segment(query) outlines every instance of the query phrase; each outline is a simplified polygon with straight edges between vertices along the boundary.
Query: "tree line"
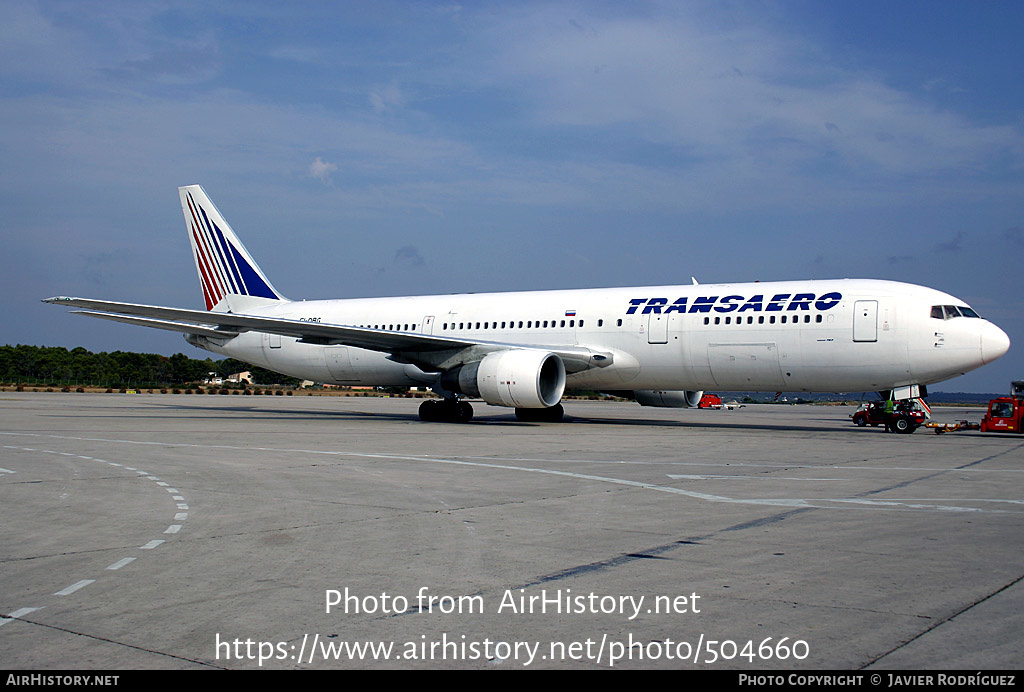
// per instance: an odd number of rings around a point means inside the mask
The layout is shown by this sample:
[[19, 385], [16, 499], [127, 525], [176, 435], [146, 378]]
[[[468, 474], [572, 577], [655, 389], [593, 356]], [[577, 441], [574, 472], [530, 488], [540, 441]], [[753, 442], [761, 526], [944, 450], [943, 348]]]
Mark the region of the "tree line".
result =
[[120, 351], [93, 353], [82, 347], [72, 348], [21, 345], [0, 347], [0, 382], [30, 384], [118, 387], [149, 387], [181, 385], [200, 382], [213, 373], [221, 377], [248, 370], [253, 374], [254, 383], [295, 385], [299, 380], [230, 358], [221, 360], [190, 358], [181, 352], [170, 356]]

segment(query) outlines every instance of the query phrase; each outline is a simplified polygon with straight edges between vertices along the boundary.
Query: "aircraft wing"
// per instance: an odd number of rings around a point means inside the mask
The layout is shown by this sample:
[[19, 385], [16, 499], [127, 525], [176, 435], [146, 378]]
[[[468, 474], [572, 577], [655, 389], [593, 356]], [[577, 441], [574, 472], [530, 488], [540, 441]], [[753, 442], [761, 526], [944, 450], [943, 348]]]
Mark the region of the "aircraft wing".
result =
[[85, 309], [76, 314], [225, 340], [247, 331], [263, 332], [296, 338], [303, 342], [328, 345], [343, 345], [392, 354], [396, 361], [413, 363], [427, 370], [446, 370], [457, 365], [478, 360], [490, 352], [520, 348], [545, 350], [558, 354], [569, 373], [610, 365], [613, 360], [613, 354], [580, 346], [530, 344], [486, 341], [382, 330], [265, 316], [184, 309], [62, 296], [47, 298], [43, 302]]

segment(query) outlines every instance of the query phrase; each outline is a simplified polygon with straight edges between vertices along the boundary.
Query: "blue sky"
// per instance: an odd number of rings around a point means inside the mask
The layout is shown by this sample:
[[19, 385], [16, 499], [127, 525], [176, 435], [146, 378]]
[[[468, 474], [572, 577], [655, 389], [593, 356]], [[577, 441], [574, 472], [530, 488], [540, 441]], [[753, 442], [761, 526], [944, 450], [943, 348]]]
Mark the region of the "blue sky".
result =
[[294, 299], [674, 283], [847, 277], [884, 278], [928, 285], [961, 297], [1008, 332], [1015, 345], [1001, 361], [937, 388], [1002, 392], [1023, 375], [1024, 301], [1019, 287], [1024, 251], [1024, 62], [1024, 2], [887, 2], [437, 3], [425, 2], [4, 2], [0, 39], [0, 232], [4, 250], [0, 342], [203, 355], [176, 335], [76, 317], [37, 301], [57, 293], [201, 308], [202, 301], [177, 199], [177, 185], [201, 183], [279, 289]]

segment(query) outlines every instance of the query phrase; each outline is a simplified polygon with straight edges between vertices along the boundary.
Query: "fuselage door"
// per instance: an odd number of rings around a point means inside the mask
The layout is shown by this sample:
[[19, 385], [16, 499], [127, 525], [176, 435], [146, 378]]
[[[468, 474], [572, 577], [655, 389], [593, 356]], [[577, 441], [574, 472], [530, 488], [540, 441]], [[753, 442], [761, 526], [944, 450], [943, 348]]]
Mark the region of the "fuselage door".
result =
[[427, 335], [432, 335], [434, 322], [434, 316], [425, 316], [422, 320], [420, 332]]
[[853, 332], [853, 342], [873, 342], [877, 341], [877, 327], [878, 301], [872, 300], [855, 301]]
[[359, 379], [356, 374], [351, 361], [349, 348], [344, 346], [325, 347], [324, 354], [327, 367], [331, 375], [336, 382], [356, 381]]
[[668, 343], [668, 327], [670, 315], [656, 314], [653, 313], [649, 315], [648, 332], [648, 343], [653, 344]]

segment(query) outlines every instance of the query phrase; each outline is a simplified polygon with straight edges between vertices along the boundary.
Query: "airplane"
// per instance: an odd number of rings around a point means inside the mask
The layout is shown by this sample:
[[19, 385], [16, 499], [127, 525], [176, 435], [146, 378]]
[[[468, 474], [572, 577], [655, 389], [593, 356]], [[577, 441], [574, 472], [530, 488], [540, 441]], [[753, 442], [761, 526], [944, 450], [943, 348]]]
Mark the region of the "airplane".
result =
[[893, 281], [856, 279], [707, 284], [632, 287], [300, 301], [289, 300], [274, 287], [200, 185], [178, 188], [206, 311], [59, 296], [43, 301], [78, 308], [76, 314], [183, 333], [191, 345], [295, 377], [335, 385], [425, 386], [441, 397], [423, 401], [418, 412], [423, 421], [468, 422], [474, 414], [469, 398], [512, 409], [520, 421], [557, 422], [563, 419], [562, 398], [567, 389], [626, 393], [642, 405], [683, 408], [697, 406], [704, 391], [881, 391], [901, 400], [927, 395], [927, 385], [963, 374], [1001, 357], [1010, 347], [1008, 336], [959, 299], [931, 288]]

